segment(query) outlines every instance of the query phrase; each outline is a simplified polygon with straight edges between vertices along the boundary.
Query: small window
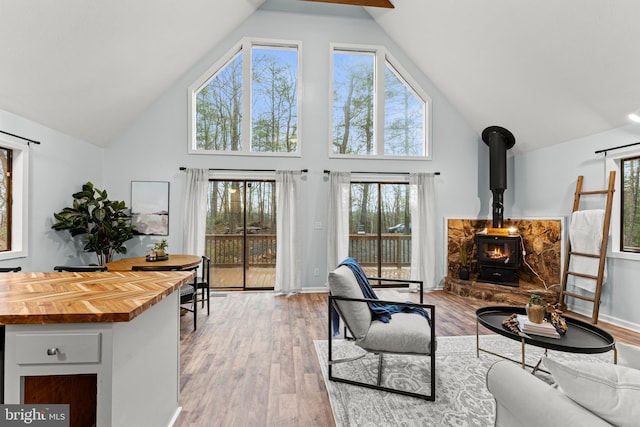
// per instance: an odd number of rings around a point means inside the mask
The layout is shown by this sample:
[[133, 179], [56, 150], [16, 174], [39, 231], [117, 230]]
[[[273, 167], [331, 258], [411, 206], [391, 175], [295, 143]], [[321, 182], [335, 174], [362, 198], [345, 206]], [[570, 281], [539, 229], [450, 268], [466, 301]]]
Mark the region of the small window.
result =
[[333, 74], [332, 103], [332, 136], [331, 155], [336, 157], [341, 156], [386, 157], [424, 159], [430, 159], [430, 99], [397, 63], [383, 47], [366, 47], [332, 46]]
[[190, 98], [190, 153], [272, 154], [287, 155], [299, 154], [299, 116], [298, 112], [299, 100], [299, 44], [295, 42], [262, 41], [246, 39], [233, 49], [218, 63], [189, 88]]
[[628, 252], [640, 253], [640, 155], [639, 157], [625, 158], [621, 160], [622, 180], [621, 202], [622, 214], [621, 228], [620, 232], [621, 240], [621, 251]]
[[27, 256], [27, 246], [28, 214], [27, 210], [28, 192], [28, 165], [29, 147], [14, 137], [1, 135], [0, 141], [0, 260], [12, 259]]
[[12, 203], [12, 159], [13, 150], [6, 148], [0, 147], [0, 231], [0, 252], [11, 251]]
[[609, 151], [606, 157], [606, 172], [615, 171], [616, 175], [615, 191], [613, 197], [610, 230], [610, 242], [608, 246], [609, 255], [618, 258], [636, 260], [640, 260], [640, 147], [636, 145]]

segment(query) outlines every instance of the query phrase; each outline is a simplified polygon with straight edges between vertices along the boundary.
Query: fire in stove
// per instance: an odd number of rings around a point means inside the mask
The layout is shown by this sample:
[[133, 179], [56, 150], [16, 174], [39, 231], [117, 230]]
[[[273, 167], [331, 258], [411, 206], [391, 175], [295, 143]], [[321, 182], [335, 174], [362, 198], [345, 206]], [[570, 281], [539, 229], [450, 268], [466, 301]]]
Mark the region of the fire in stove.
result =
[[504, 251], [502, 246], [492, 245], [487, 245], [484, 253], [485, 257], [493, 261], [500, 261], [505, 263], [505, 264], [509, 263], [511, 255], [508, 251]]
[[518, 248], [520, 236], [497, 235], [477, 234], [476, 239], [478, 250], [479, 281], [516, 286], [518, 286], [518, 278], [516, 272], [519, 265], [519, 255]]

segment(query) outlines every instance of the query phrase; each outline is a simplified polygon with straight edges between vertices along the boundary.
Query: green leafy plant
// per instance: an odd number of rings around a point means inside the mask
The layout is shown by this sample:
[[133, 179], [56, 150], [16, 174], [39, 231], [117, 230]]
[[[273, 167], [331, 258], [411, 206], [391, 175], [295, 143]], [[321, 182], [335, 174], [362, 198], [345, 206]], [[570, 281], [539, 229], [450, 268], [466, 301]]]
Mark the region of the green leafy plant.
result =
[[160, 242], [156, 242], [153, 247], [153, 251], [154, 251], [160, 256], [164, 256], [166, 250], [168, 246], [167, 240], [163, 238]]
[[541, 323], [546, 315], [546, 305], [543, 300], [540, 296], [536, 294], [531, 294], [529, 302], [526, 308], [528, 318], [532, 321], [536, 323]]
[[529, 306], [538, 305], [543, 306], [545, 309], [546, 312], [546, 305], [543, 300], [540, 296], [536, 294], [532, 294], [530, 297], [529, 304]]
[[135, 226], [131, 225], [128, 209], [124, 201], [109, 201], [106, 190], [98, 190], [90, 181], [82, 185], [82, 191], [73, 194], [73, 207], [67, 207], [54, 215], [56, 222], [51, 226], [55, 231], [68, 230], [72, 237], [86, 235], [86, 243], [83, 250], [96, 253], [99, 265], [103, 265], [113, 260], [114, 253], [125, 254], [128, 250], [123, 244], [132, 238]]

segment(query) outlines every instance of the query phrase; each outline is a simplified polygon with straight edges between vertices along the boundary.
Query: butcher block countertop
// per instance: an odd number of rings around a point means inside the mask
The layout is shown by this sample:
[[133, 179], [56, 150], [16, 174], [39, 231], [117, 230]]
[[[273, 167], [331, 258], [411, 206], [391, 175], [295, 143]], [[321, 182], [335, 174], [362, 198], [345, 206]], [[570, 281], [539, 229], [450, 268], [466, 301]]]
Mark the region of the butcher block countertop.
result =
[[45, 272], [5, 273], [0, 275], [0, 324], [44, 324], [110, 322], [126, 322], [133, 319], [191, 280], [196, 273], [192, 271], [184, 272], [93, 272], [89, 273], [61, 272]]

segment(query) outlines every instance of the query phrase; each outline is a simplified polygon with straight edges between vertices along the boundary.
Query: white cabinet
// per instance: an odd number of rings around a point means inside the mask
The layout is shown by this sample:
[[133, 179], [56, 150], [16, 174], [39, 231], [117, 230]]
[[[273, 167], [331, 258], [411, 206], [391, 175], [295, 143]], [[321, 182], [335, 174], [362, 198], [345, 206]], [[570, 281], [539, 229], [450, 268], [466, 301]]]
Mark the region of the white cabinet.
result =
[[149, 427], [170, 426], [181, 409], [178, 405], [179, 389], [179, 321], [178, 292], [174, 292], [129, 322], [57, 324], [5, 325], [4, 403], [22, 403], [24, 376], [97, 374], [97, 427]]

